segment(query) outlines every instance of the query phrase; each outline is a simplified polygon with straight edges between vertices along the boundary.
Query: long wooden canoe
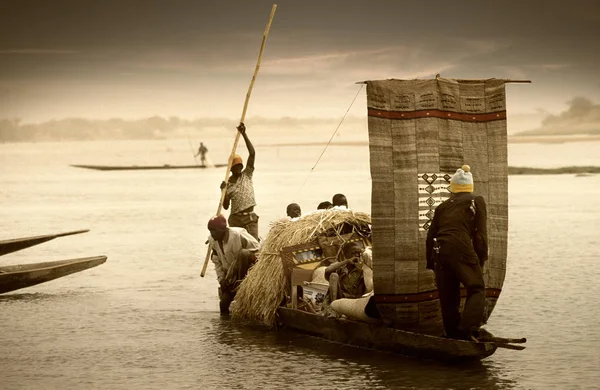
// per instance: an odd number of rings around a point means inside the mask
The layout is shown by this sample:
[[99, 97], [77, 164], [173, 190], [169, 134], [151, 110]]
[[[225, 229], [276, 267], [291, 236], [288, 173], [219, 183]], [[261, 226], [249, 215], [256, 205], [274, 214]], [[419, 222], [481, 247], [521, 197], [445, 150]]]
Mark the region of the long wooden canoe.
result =
[[83, 230], [79, 230], [61, 233], [35, 236], [12, 239], [4, 240], [0, 240], [0, 256], [6, 254], [10, 253], [43, 243], [55, 239], [53, 238], [61, 237], [78, 234], [89, 232], [89, 229], [85, 229]]
[[79, 258], [49, 262], [4, 266], [0, 266], [0, 294], [28, 287], [42, 283], [98, 266], [107, 260], [107, 256], [95, 256], [93, 257]]
[[170, 165], [167, 164], [163, 165], [156, 165], [140, 166], [136, 165], [128, 166], [115, 166], [93, 165], [71, 165], [69, 166], [80, 168], [105, 171], [126, 170], [161, 170], [184, 169], [193, 169], [216, 168], [225, 167], [229, 164], [216, 164], [208, 166], [209, 165]]
[[504, 348], [522, 350], [524, 346], [509, 344], [510, 343], [524, 343], [525, 339], [516, 340], [495, 338], [504, 342], [476, 342], [459, 340], [434, 336], [401, 330], [377, 324], [372, 324], [345, 319], [321, 316], [296, 309], [284, 307], [280, 307], [277, 312], [279, 325], [307, 334], [340, 343], [391, 353], [443, 360], [480, 360], [493, 354], [497, 348]]

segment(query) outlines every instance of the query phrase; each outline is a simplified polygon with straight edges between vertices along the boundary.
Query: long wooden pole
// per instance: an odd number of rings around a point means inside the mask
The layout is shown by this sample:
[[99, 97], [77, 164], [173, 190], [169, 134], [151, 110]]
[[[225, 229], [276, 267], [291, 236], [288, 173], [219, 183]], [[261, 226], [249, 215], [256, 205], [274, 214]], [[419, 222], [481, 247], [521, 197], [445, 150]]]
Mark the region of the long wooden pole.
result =
[[[247, 92], [240, 121], [240, 124], [244, 122], [249, 101], [251, 94], [260, 66], [264, 49], [271, 25], [278, 4], [273, 4], [269, 19], [263, 35], [263, 37], [255, 70]], [[220, 201], [217, 210], [216, 215], [220, 215], [224, 201], [228, 183], [228, 179], [232, 164], [233, 158], [235, 154], [241, 133], [237, 131], [231, 154], [230, 154], [224, 180], [225, 184], [224, 188], [222, 189]], [[210, 248], [207, 252], [206, 256], [200, 276], [204, 278], [211, 253]]]

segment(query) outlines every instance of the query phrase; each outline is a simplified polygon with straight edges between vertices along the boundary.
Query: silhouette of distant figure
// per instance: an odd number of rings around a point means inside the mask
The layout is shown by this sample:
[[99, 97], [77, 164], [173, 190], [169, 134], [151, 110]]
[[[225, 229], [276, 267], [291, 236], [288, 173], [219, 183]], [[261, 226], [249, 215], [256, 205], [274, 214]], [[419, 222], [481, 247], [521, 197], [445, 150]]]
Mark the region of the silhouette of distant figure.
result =
[[205, 166], [206, 164], [206, 154], [208, 151], [208, 150], [205, 145], [201, 142], [197, 152], [195, 155], [195, 157], [200, 156], [201, 161], [201, 165]]
[[339, 194], [335, 194], [332, 199], [332, 203], [333, 207], [339, 206], [338, 207], [342, 206], [343, 207], [348, 208], [348, 203], [346, 198], [345, 195], [341, 194], [337, 193]]
[[318, 204], [317, 210], [325, 209], [329, 209], [333, 207], [332, 203], [328, 201], [324, 201]]
[[296, 203], [292, 203], [288, 205], [286, 210], [287, 216], [289, 216], [291, 218], [296, 218], [301, 216], [301, 210], [300, 206]]

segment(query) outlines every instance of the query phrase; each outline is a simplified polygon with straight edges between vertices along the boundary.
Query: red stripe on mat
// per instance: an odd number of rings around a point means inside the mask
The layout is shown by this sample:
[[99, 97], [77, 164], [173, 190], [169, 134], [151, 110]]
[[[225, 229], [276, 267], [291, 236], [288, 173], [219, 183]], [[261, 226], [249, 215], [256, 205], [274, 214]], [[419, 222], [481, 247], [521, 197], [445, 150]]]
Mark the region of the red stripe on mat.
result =
[[[410, 294], [375, 294], [374, 297], [376, 303], [388, 303], [392, 304], [401, 303], [415, 303], [439, 299], [439, 294], [438, 290], [430, 290], [432, 291]], [[502, 289], [487, 288], [486, 291], [486, 297], [498, 298]], [[466, 297], [466, 289], [461, 288], [461, 297]]]
[[490, 113], [460, 113], [447, 111], [437, 110], [400, 111], [388, 111], [368, 108], [368, 116], [382, 118], [386, 119], [405, 120], [420, 118], [435, 118], [446, 119], [470, 122], [485, 122], [506, 119], [506, 111], [502, 111]]

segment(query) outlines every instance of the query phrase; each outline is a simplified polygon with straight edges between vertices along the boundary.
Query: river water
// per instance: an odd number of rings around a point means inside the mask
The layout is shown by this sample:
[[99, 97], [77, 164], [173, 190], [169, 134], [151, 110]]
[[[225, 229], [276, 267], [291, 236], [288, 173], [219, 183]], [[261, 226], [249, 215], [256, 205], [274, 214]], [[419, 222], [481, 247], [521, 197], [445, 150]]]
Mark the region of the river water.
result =
[[[235, 324], [218, 315], [217, 284], [212, 263], [205, 278], [199, 276], [205, 253], [206, 221], [216, 210], [225, 169], [102, 172], [75, 168], [68, 164], [193, 164], [192, 142], [184, 140], [0, 144], [0, 239], [91, 228], [87, 234], [66, 237], [1, 257], [0, 264], [6, 265], [100, 255], [109, 256], [106, 264], [80, 273], [0, 296], [0, 389], [295, 389], [335, 388], [340, 389], [565, 389], [598, 388], [600, 360], [600, 226], [600, 176], [578, 177], [573, 175], [513, 176], [509, 178], [510, 211], [508, 265], [504, 289], [487, 327], [493, 333], [509, 337], [528, 337], [525, 351], [500, 350], [478, 364], [450, 365], [352, 348], [293, 333]], [[275, 141], [256, 137], [257, 155], [255, 182], [261, 236], [266, 236], [270, 220], [284, 216], [287, 203], [298, 202], [306, 212], [339, 191], [347, 195], [352, 209], [369, 212], [370, 184], [367, 147], [331, 145], [316, 165], [324, 146], [265, 147]], [[573, 165], [600, 165], [598, 141], [561, 144], [510, 144], [510, 165], [546, 167]], [[204, 140], [213, 162], [225, 162], [234, 141], [225, 137]]]

